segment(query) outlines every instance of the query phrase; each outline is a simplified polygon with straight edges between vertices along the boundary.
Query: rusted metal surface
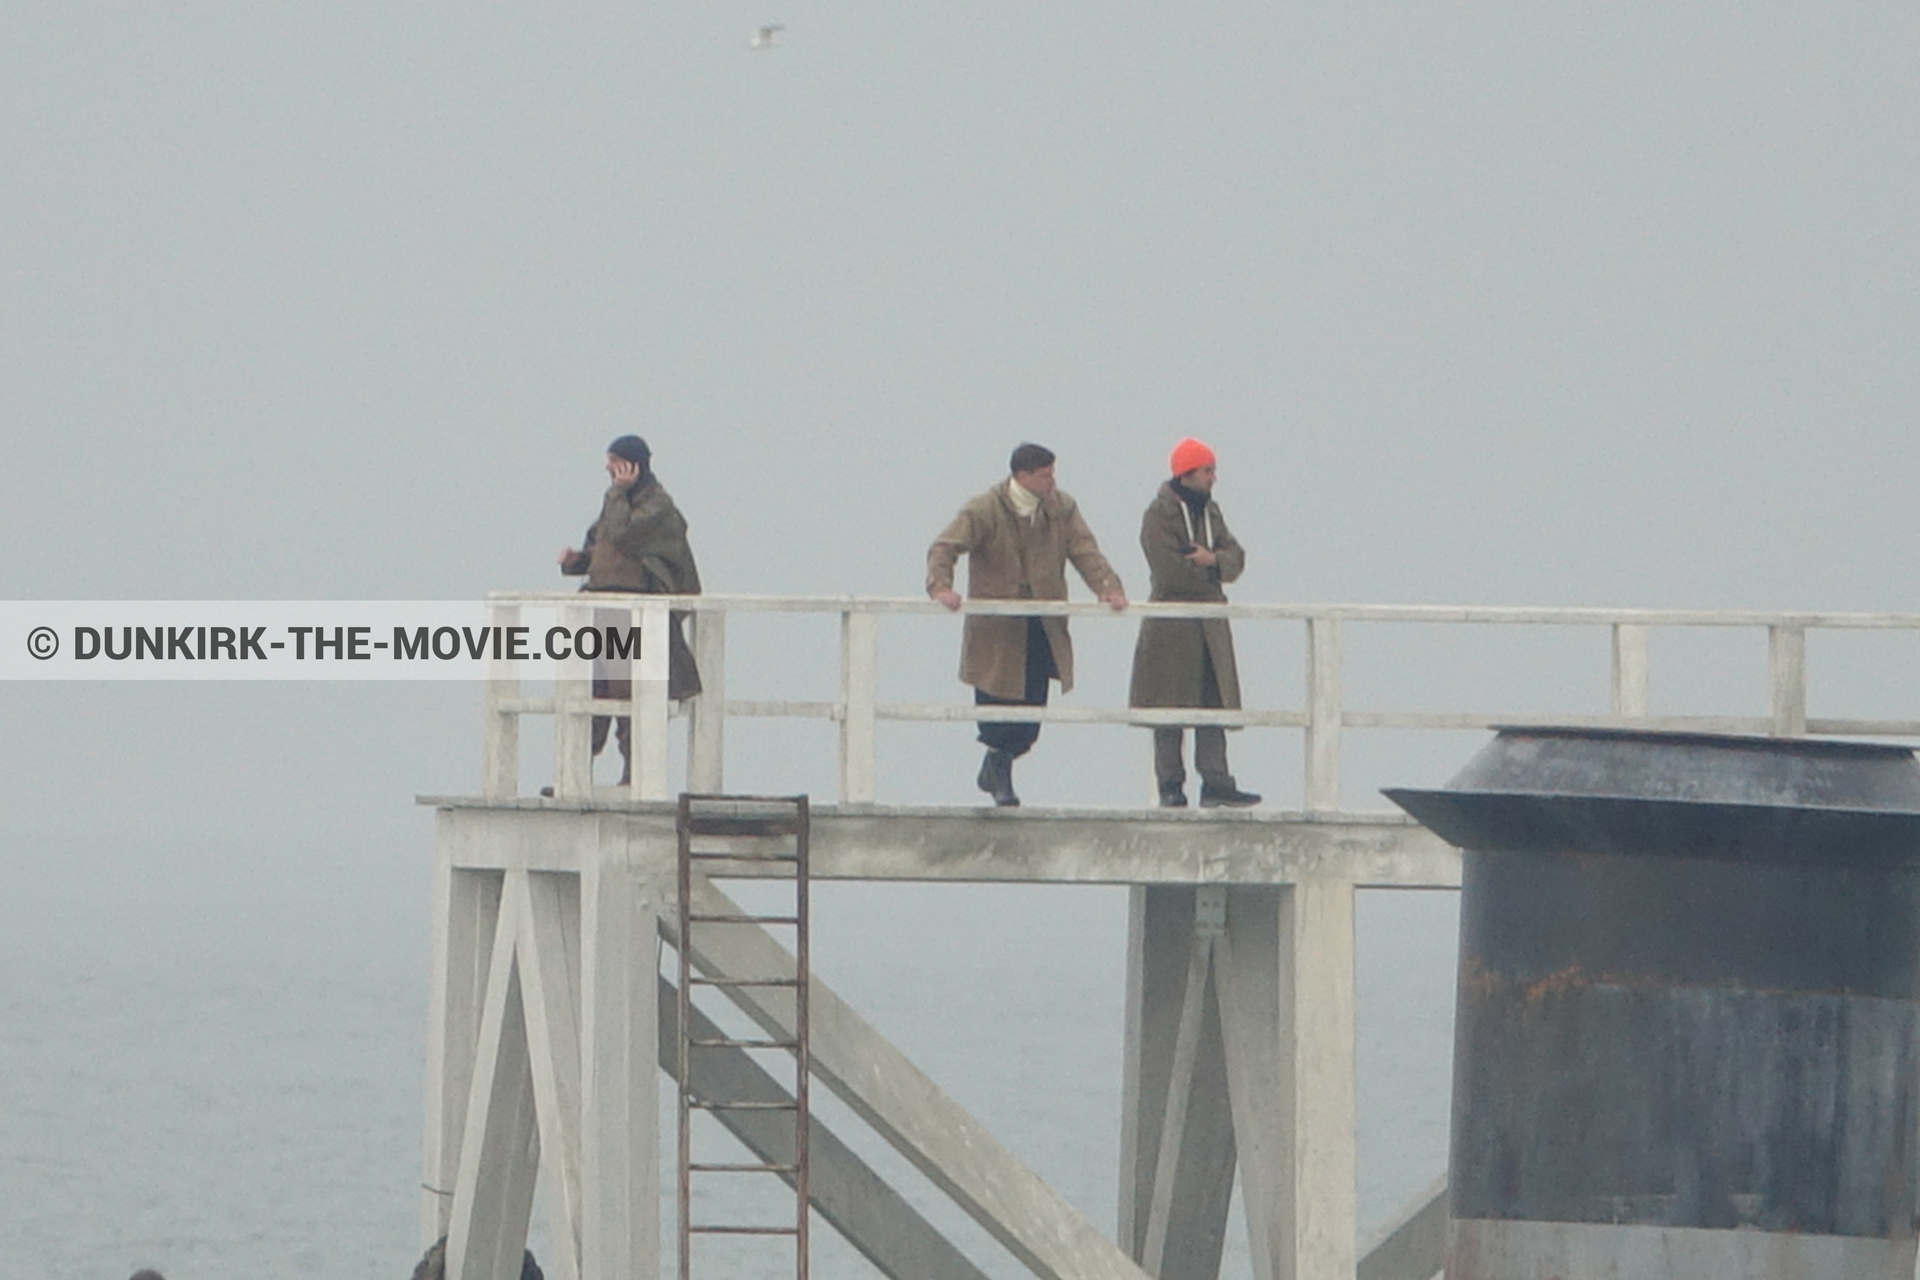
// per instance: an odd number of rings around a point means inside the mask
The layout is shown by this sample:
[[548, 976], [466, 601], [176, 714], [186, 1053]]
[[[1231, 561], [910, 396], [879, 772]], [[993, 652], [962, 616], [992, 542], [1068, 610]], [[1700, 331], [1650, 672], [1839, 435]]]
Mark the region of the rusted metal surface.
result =
[[1911, 1278], [1919, 1167], [1915, 1081], [1920, 1068], [1920, 766], [1905, 747], [1587, 730], [1506, 730], [1443, 790], [1387, 793], [1465, 854], [1453, 1117], [1451, 1280], [1689, 1275]]

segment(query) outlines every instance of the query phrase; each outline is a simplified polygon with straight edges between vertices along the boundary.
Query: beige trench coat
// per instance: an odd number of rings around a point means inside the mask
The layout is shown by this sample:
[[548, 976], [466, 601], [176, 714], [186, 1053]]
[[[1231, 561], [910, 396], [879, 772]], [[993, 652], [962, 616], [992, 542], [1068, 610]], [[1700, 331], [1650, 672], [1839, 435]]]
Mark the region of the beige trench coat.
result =
[[[973, 599], [1067, 599], [1065, 567], [1069, 561], [1097, 596], [1122, 589], [1120, 579], [1104, 556], [1072, 498], [1057, 490], [1043, 498], [1032, 520], [1022, 520], [1015, 511], [1003, 481], [967, 502], [928, 551], [926, 588], [929, 595], [952, 588], [956, 563], [962, 554], [969, 556], [967, 595]], [[1012, 616], [968, 616], [964, 624], [960, 680], [988, 694], [1005, 699], [1022, 699], [1025, 686], [1027, 620]], [[1063, 692], [1073, 687], [1073, 653], [1065, 616], [1042, 619]]]
[[[1208, 502], [1205, 519], [1190, 529], [1184, 505], [1169, 483], [1163, 483], [1142, 519], [1141, 544], [1150, 568], [1152, 601], [1221, 603], [1227, 600], [1222, 584], [1236, 580], [1244, 570], [1245, 552], [1226, 526], [1217, 503]], [[1203, 656], [1211, 658], [1219, 688], [1221, 708], [1240, 709], [1241, 695], [1230, 627], [1226, 619], [1149, 619], [1142, 622], [1134, 657], [1129, 704], [1135, 707], [1203, 707]], [[1218, 557], [1215, 566], [1200, 569], [1182, 554], [1192, 545], [1209, 545]]]

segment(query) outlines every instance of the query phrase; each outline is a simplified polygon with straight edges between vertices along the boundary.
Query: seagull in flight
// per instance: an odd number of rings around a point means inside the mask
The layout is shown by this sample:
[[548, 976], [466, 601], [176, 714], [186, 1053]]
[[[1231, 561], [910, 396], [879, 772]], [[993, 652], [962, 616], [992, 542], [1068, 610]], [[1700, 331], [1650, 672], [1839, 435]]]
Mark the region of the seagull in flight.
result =
[[786, 30], [784, 25], [761, 25], [751, 43], [751, 47], [758, 50], [774, 48], [778, 34]]

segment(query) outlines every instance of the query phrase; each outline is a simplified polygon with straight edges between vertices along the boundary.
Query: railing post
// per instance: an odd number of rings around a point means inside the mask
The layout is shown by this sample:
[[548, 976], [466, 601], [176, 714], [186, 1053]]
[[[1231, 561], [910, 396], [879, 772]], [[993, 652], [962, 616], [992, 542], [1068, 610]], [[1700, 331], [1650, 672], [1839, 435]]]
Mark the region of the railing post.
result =
[[842, 613], [841, 709], [843, 714], [840, 737], [840, 797], [843, 803], [872, 803], [875, 798], [875, 705], [877, 700], [878, 618], [872, 612], [850, 609]]
[[1307, 665], [1308, 723], [1305, 734], [1304, 792], [1303, 807], [1307, 812], [1333, 812], [1339, 809], [1341, 799], [1340, 784], [1341, 727], [1343, 705], [1342, 682], [1342, 622], [1338, 616], [1320, 615], [1307, 619]]
[[633, 685], [632, 766], [630, 780], [631, 798], [638, 800], [661, 801], [670, 799], [668, 733], [669, 729], [670, 613], [664, 602], [656, 598], [644, 598], [633, 605], [634, 621], [641, 627], [641, 648]]
[[1774, 736], [1803, 736], [1806, 732], [1807, 710], [1806, 659], [1806, 630], [1804, 624], [1780, 623], [1769, 626], [1769, 674], [1771, 731]]
[[724, 791], [724, 743], [726, 683], [726, 613], [717, 609], [703, 609], [691, 615], [694, 628], [692, 647], [703, 690], [691, 703], [688, 732], [688, 791], [715, 794]]
[[[488, 799], [511, 799], [519, 793], [519, 714], [517, 710], [501, 710], [501, 701], [520, 697], [521, 689], [517, 665], [509, 659], [490, 659], [484, 693], [482, 761], [482, 795]], [[517, 605], [488, 604], [487, 625], [498, 629], [497, 634], [507, 635], [507, 628], [519, 625], [521, 612]]]
[[[565, 800], [582, 800], [591, 796], [593, 762], [590, 744], [592, 711], [584, 705], [591, 696], [591, 664], [570, 658], [558, 665], [554, 680], [554, 798]], [[568, 601], [556, 607], [556, 622], [570, 631], [577, 629], [583, 616], [591, 622], [594, 613]]]
[[1644, 718], [1649, 714], [1648, 627], [1642, 624], [1615, 623], [1612, 627], [1612, 682], [1611, 705], [1613, 714], [1620, 717]]

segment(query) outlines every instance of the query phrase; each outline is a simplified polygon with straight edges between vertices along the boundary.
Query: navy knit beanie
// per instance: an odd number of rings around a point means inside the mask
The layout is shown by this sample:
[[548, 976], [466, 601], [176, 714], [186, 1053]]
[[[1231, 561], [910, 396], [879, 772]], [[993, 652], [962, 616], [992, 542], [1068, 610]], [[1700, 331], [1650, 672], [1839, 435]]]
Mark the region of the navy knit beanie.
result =
[[615, 439], [607, 448], [607, 452], [615, 456], [637, 464], [644, 470], [650, 463], [650, 448], [640, 436], [628, 434]]

